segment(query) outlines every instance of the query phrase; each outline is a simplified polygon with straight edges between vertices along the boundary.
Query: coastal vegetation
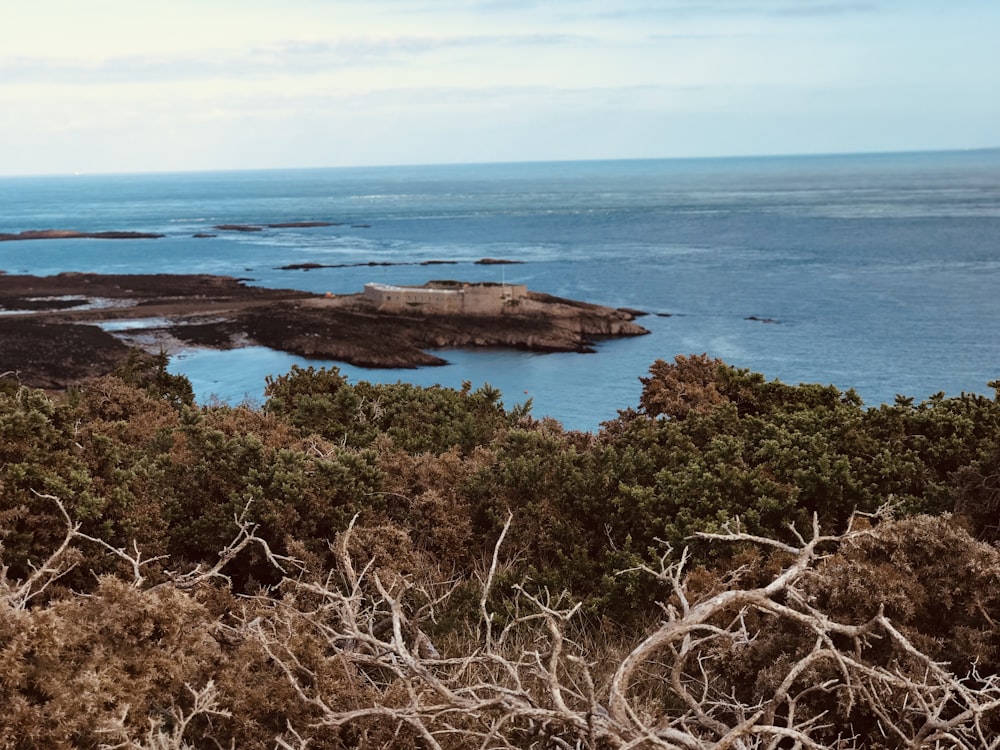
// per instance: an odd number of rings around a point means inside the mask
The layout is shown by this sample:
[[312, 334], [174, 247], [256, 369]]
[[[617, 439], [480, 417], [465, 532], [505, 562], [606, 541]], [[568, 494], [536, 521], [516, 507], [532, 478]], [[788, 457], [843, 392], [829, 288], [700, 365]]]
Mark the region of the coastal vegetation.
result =
[[269, 380], [263, 405], [195, 404], [189, 382], [166, 371], [166, 358], [133, 354], [115, 371], [55, 396], [0, 377], [0, 748], [723, 748], [1000, 748], [1000, 399], [966, 394], [866, 407], [854, 392], [817, 384], [788, 385], [699, 354], [656, 361], [648, 371], [639, 402], [593, 434], [568, 431], [490, 388], [352, 384], [335, 369], [298, 368]]

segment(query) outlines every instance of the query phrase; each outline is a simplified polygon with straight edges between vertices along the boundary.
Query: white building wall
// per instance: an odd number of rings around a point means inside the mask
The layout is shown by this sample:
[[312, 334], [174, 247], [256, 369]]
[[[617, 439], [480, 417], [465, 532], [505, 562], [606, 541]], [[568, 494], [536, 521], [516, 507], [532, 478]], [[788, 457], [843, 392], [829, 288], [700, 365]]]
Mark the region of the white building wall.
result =
[[407, 287], [373, 283], [364, 286], [363, 296], [382, 308], [395, 308], [426, 307], [431, 311], [491, 314], [502, 312], [505, 306], [527, 296], [527, 287], [523, 285], [465, 285], [460, 288]]

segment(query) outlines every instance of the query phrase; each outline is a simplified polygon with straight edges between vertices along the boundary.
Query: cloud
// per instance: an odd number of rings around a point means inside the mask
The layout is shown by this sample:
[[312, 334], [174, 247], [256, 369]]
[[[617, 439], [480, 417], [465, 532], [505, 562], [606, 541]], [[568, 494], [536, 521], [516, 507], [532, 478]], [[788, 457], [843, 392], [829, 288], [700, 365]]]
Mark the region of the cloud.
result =
[[854, 12], [870, 10], [883, 0], [704, 0], [697, 2], [690, 0], [661, 0], [655, 3], [648, 0], [618, 0], [614, 4], [601, 0], [463, 0], [426, 0], [415, 2], [411, 0], [363, 0], [366, 5], [387, 5], [417, 13], [448, 10], [509, 12], [514, 11], [546, 11], [562, 13], [574, 11], [582, 15], [621, 15], [625, 16], [682, 13], [718, 14], [739, 13], [780, 14], [801, 12], [809, 14]]
[[618, 0], [612, 3], [605, 0], [363, 0], [359, 5], [398, 15], [417, 17], [437, 16], [446, 17], [458, 14], [488, 14], [492, 17], [518, 18], [525, 22], [542, 18], [566, 20], [598, 19], [628, 21], [638, 19], [671, 19], [695, 17], [798, 16], [827, 16], [872, 12], [888, 0]]
[[845, 15], [872, 12], [878, 8], [877, 1], [843, 0], [709, 0], [697, 3], [687, 0], [667, 0], [658, 4], [642, 3], [624, 3], [611, 10], [596, 11], [597, 15], [605, 18], [625, 20], [643, 17], [669, 18], [773, 16], [826, 16]]
[[779, 5], [769, 11], [771, 15], [784, 16], [828, 16], [867, 13], [877, 10], [877, 5], [872, 2], [819, 2], [817, 3], [807, 3]]
[[332, 69], [374, 65], [397, 66], [406, 64], [417, 57], [454, 49], [482, 49], [486, 47], [554, 47], [593, 42], [593, 38], [577, 35], [548, 33], [538, 34], [422, 36], [410, 35], [361, 36], [329, 40], [287, 40], [242, 51], [213, 51], [177, 56], [114, 56], [92, 61], [46, 57], [15, 57], [0, 61], [0, 74], [3, 84], [32, 83], [78, 84], [171, 82], [212, 78], [259, 78], [285, 74], [304, 75], [326, 72]]
[[749, 32], [739, 33], [720, 32], [718, 33], [656, 33], [648, 34], [645, 39], [656, 42], [665, 41], [713, 41], [723, 39], [727, 40], [732, 39], [755, 39], [774, 35], [767, 33], [753, 33]]

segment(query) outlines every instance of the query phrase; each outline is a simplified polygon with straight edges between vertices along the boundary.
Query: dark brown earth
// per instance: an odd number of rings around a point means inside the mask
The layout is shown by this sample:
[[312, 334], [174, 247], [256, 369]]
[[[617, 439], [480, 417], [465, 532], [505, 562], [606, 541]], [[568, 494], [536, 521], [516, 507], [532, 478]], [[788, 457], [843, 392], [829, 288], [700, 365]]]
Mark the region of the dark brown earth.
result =
[[46, 323], [10, 317], [0, 317], [0, 377], [15, 377], [23, 384], [46, 389], [60, 389], [86, 378], [110, 371], [126, 358], [130, 350], [126, 344], [96, 326]]
[[[128, 356], [131, 345], [153, 353], [195, 346], [225, 349], [258, 344], [312, 358], [340, 361], [367, 367], [410, 367], [445, 364], [444, 360], [424, 350], [460, 347], [509, 347], [539, 351], [591, 351], [595, 338], [640, 335], [648, 332], [633, 322], [634, 313], [530, 292], [515, 310], [492, 315], [434, 314], [423, 311], [389, 312], [380, 310], [359, 295], [325, 297], [294, 290], [251, 288], [235, 278], [203, 275], [106, 275], [66, 273], [51, 277], [0, 275], [0, 373], [13, 373], [26, 385], [56, 389], [108, 372]], [[109, 334], [97, 325], [111, 321], [134, 321], [128, 330]]]

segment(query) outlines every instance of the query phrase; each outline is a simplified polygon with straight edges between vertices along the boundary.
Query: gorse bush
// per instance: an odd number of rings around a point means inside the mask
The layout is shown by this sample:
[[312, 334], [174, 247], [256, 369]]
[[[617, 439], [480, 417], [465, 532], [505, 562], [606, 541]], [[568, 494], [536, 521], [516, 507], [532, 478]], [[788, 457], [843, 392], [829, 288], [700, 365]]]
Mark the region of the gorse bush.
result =
[[[275, 550], [326, 557], [328, 540], [359, 512], [364, 525], [397, 525], [416, 547], [461, 568], [494, 542], [509, 511], [518, 519], [509, 534], [520, 555], [516, 574], [570, 592], [600, 612], [621, 620], [652, 606], [618, 572], [653, 560], [662, 540], [680, 549], [692, 533], [714, 530], [736, 516], [752, 532], [783, 537], [789, 523], [843, 524], [853, 511], [872, 512], [888, 501], [908, 513], [954, 513], [978, 537], [991, 540], [997, 536], [995, 474], [1000, 417], [997, 400], [967, 395], [865, 409], [855, 395], [826, 386], [788, 386], [701, 356], [654, 363], [640, 399], [640, 410], [625, 412], [595, 435], [566, 432], [549, 420], [533, 420], [525, 407], [505, 410], [495, 389], [352, 385], [335, 370], [298, 369], [270, 381], [264, 408], [192, 405], [177, 381], [130, 363], [117, 375], [101, 378], [58, 400], [27, 388], [0, 396], [0, 504], [6, 564], [20, 576], [58, 540], [60, 523], [54, 509], [34, 502], [35, 492], [61, 497], [86, 532], [119, 547], [141, 538], [151, 556], [168, 555], [177, 566], [209, 560], [235, 533], [235, 518], [249, 500], [251, 519]], [[245, 584], [272, 583], [270, 570], [251, 554], [231, 570]], [[105, 573], [108, 562], [97, 555], [88, 568]], [[708, 562], [719, 553], [693, 547]]]
[[[497, 390], [350, 383], [336, 370], [297, 369], [269, 380], [264, 407], [196, 406], [186, 381], [165, 372], [165, 359], [131, 360], [118, 372], [56, 397], [18, 386], [0, 394], [0, 747], [468, 747], [669, 747], [708, 747], [735, 731], [744, 747], [931, 747], [948, 722], [955, 737], [994, 740], [993, 682], [999, 666], [1000, 562], [990, 544], [1000, 538], [1000, 405], [995, 398], [965, 395], [865, 408], [856, 394], [828, 386], [786, 385], [700, 355], [652, 365], [638, 405], [589, 436], [531, 416], [530, 404], [506, 409]], [[940, 708], [937, 720], [905, 713], [913, 701]], [[859, 685], [895, 686], [873, 703]], [[722, 592], [742, 592], [730, 606], [706, 605]], [[768, 706], [743, 730], [750, 706]], [[674, 640], [689, 624], [699, 637]], [[643, 652], [646, 635], [661, 645]]]

